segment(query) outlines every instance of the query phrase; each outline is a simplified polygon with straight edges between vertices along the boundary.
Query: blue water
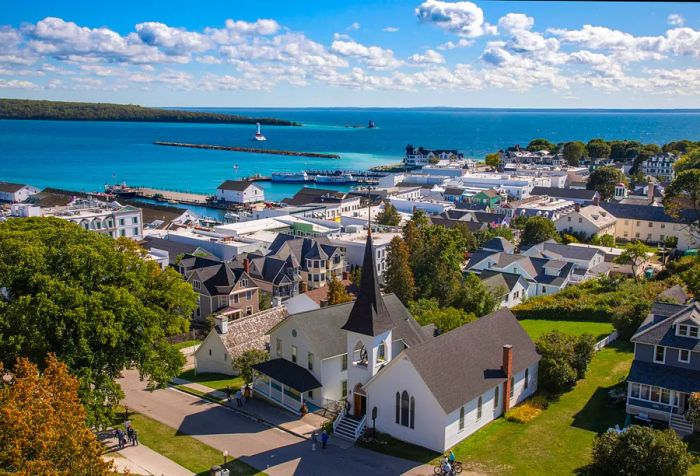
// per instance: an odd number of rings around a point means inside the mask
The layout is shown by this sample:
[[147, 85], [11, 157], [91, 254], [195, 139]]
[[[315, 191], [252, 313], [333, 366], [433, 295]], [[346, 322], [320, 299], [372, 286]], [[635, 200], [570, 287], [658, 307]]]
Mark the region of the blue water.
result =
[[[257, 116], [277, 117], [304, 123], [303, 127], [263, 127], [268, 141], [262, 144], [250, 142], [255, 126], [236, 125], [72, 122], [50, 121], [0, 121], [0, 180], [25, 182], [41, 187], [50, 186], [82, 191], [99, 190], [115, 176], [118, 182], [212, 194], [220, 181], [259, 173], [267, 175], [274, 171], [295, 171], [310, 168], [338, 168], [363, 169], [375, 165], [400, 161], [406, 144], [421, 145], [430, 148], [456, 148], [475, 159], [512, 144], [526, 144], [531, 138], [544, 137], [552, 141], [585, 140], [596, 137], [660, 143], [686, 138], [700, 140], [700, 111], [669, 112], [657, 111], [518, 111], [451, 109], [200, 109]], [[174, 141], [333, 153], [341, 154], [340, 160], [253, 154], [156, 146], [151, 143], [156, 140]], [[277, 200], [293, 194], [301, 185], [262, 183], [268, 199]], [[376, 121], [377, 129], [352, 129], [344, 125], [364, 125], [370, 120]]]

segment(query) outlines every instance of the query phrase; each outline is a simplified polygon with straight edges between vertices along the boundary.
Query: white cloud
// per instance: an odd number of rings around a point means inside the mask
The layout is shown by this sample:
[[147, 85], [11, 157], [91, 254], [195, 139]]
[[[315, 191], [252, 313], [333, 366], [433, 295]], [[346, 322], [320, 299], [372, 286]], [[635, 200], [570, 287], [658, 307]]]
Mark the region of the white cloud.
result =
[[439, 27], [448, 31], [464, 37], [471, 38], [482, 36], [485, 32], [485, 26], [483, 11], [476, 4], [467, 1], [449, 2], [438, 0], [426, 0], [415, 9], [415, 13], [421, 22], [428, 23], [432, 23]]
[[509, 13], [499, 19], [498, 26], [508, 34], [512, 34], [514, 31], [525, 30], [531, 30], [534, 25], [534, 19], [524, 14], [516, 13]]
[[352, 24], [345, 28], [349, 31], [354, 31], [359, 30], [361, 26], [360, 23], [356, 22], [353, 22]]
[[400, 66], [401, 62], [396, 59], [392, 50], [374, 46], [366, 46], [354, 41], [347, 41], [335, 40], [331, 46], [331, 51], [346, 57], [357, 58], [372, 69], [393, 69]]
[[668, 14], [667, 20], [668, 24], [674, 26], [683, 26], [685, 22], [685, 18], [679, 14], [672, 13], [674, 14]]
[[181, 28], [174, 28], [159, 22], [146, 22], [135, 25], [136, 33], [141, 41], [147, 45], [159, 47], [161, 50], [173, 55], [186, 55], [194, 52], [208, 50], [211, 46], [210, 41], [208, 37], [202, 34], [185, 30]]
[[417, 53], [410, 56], [408, 60], [411, 64], [418, 65], [428, 65], [445, 64], [445, 58], [439, 53], [431, 49], [428, 49], [422, 54]]
[[452, 49], [468, 47], [473, 45], [475, 41], [462, 38], [460, 38], [457, 42], [449, 41], [441, 44], [436, 47], [439, 50], [452, 50]]
[[399, 28], [398, 27], [388, 26], [384, 28], [383, 27], [382, 31], [392, 33], [398, 32], [399, 30]]
[[37, 89], [40, 87], [33, 82], [22, 80], [18, 80], [12, 79], [8, 80], [0, 78], [0, 89]]

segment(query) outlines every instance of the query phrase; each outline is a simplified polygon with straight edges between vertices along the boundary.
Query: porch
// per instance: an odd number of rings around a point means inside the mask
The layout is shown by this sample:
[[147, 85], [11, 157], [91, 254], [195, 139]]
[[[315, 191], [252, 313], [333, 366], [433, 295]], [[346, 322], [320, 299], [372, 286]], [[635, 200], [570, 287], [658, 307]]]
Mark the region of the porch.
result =
[[278, 358], [252, 366], [257, 372], [253, 382], [253, 389], [256, 394], [298, 415], [301, 414], [301, 408], [305, 404], [310, 414], [316, 412], [321, 409], [310, 400], [310, 394], [316, 389], [322, 388], [320, 382], [307, 370], [287, 360]]

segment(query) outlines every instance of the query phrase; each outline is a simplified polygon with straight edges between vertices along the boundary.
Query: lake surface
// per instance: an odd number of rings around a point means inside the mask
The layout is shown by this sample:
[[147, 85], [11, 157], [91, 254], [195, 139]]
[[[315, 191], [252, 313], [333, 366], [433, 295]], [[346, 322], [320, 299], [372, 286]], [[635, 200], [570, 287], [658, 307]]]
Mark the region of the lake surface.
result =
[[[460, 149], [467, 157], [481, 158], [486, 154], [514, 144], [526, 145], [532, 138], [544, 137], [554, 142], [595, 138], [636, 140], [660, 144], [679, 139], [700, 140], [700, 111], [532, 111], [445, 109], [243, 109], [203, 108], [199, 110], [287, 119], [303, 123], [302, 127], [263, 127], [268, 142], [253, 143], [250, 139], [255, 131], [254, 125], [175, 124], [155, 123], [31, 121], [0, 120], [0, 180], [28, 183], [40, 187], [50, 186], [81, 191], [99, 191], [107, 183], [125, 181], [129, 184], [210, 193], [225, 179], [239, 178], [257, 173], [268, 175], [274, 171], [296, 171], [313, 168], [367, 169], [371, 166], [401, 161], [406, 144], [431, 148]], [[156, 140], [331, 153], [341, 154], [341, 159], [321, 159], [167, 147], [152, 145]], [[292, 195], [301, 185], [262, 183], [268, 199], [277, 200]], [[366, 125], [371, 119], [378, 125], [376, 129], [344, 127], [348, 125]]]

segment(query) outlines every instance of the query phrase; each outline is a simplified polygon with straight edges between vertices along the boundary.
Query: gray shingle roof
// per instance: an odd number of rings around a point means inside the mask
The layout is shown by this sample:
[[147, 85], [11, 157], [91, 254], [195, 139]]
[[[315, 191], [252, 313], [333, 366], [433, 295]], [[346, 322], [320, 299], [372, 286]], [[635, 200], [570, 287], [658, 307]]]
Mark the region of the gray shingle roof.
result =
[[449, 413], [486, 391], [505, 381], [506, 377], [502, 369], [504, 345], [513, 345], [513, 372], [517, 373], [539, 361], [540, 357], [533, 342], [512, 313], [506, 309], [502, 309], [414, 347], [407, 348], [404, 352], [418, 372], [445, 412]]
[[482, 249], [495, 251], [512, 253], [514, 250], [514, 245], [506, 239], [502, 237], [494, 237], [486, 242], [482, 247]]
[[697, 371], [673, 366], [657, 364], [635, 360], [632, 364], [628, 377], [628, 381], [662, 387], [686, 393], [691, 393], [700, 391], [700, 371]]
[[684, 304], [688, 301], [689, 297], [684, 290], [679, 284], [677, 284], [667, 289], [660, 294], [659, 298], [666, 300], [669, 300], [678, 304]]
[[308, 370], [285, 359], [277, 358], [268, 361], [253, 365], [253, 368], [266, 375], [282, 383], [291, 387], [300, 392], [304, 392], [321, 387], [321, 383]]
[[665, 212], [664, 207], [660, 206], [634, 205], [613, 203], [611, 202], [604, 202], [599, 205], [618, 219], [629, 219], [650, 221], [663, 222], [679, 222]]
[[14, 193], [20, 190], [26, 186], [25, 184], [12, 183], [8, 182], [0, 182], [0, 192], [13, 193]]
[[242, 181], [226, 180], [216, 188], [220, 190], [244, 191], [249, 187], [255, 183], [248, 181]]
[[547, 187], [537, 186], [531, 190], [530, 195], [536, 195], [540, 196], [545, 195], [558, 198], [575, 199], [592, 201], [596, 197], [597, 192], [593, 190], [567, 188]]
[[[505, 288], [507, 294], [512, 291], [520, 280], [525, 280], [519, 275], [514, 273], [510, 273], [487, 270], [483, 270], [479, 276], [482, 281], [489, 289], [493, 291], [501, 287]], [[527, 288], [527, 282], [522, 282], [523, 287]]]
[[694, 351], [700, 351], [700, 339], [678, 336], [675, 333], [673, 327], [674, 322], [679, 322], [688, 319], [700, 319], [700, 303], [697, 302], [684, 307], [680, 311], [660, 320], [657, 319], [655, 324], [644, 327], [643, 325], [631, 339], [632, 342], [653, 345], [659, 345]]

